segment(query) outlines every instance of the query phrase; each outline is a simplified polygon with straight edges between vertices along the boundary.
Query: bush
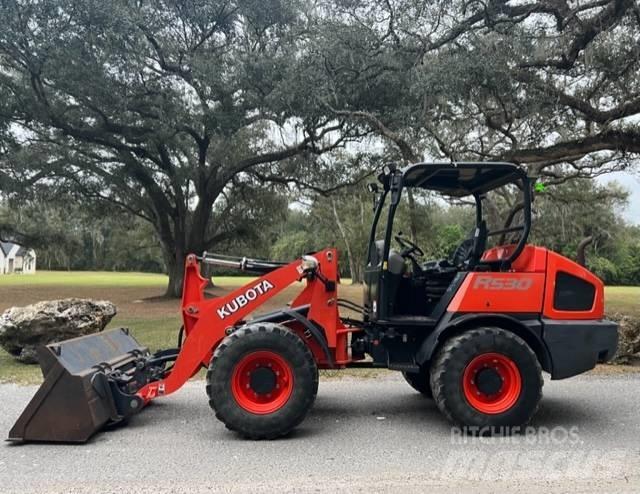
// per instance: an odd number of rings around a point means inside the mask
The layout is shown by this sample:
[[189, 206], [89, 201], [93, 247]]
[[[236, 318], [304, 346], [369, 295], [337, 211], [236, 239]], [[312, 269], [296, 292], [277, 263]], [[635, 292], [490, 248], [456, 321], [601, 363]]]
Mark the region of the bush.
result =
[[619, 277], [619, 273], [615, 264], [607, 258], [601, 257], [593, 257], [587, 260], [588, 268], [593, 272], [606, 284], [617, 284]]

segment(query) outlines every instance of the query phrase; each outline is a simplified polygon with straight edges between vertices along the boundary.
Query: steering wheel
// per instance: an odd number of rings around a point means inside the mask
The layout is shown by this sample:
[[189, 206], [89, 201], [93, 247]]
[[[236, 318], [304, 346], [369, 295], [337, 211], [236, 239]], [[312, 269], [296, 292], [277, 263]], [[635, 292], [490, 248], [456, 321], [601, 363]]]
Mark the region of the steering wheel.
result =
[[403, 248], [403, 251], [399, 254], [403, 257], [407, 257], [414, 253], [416, 255], [421, 258], [424, 254], [423, 250], [417, 245], [411, 241], [405, 238], [401, 234], [397, 234], [394, 238], [397, 243]]

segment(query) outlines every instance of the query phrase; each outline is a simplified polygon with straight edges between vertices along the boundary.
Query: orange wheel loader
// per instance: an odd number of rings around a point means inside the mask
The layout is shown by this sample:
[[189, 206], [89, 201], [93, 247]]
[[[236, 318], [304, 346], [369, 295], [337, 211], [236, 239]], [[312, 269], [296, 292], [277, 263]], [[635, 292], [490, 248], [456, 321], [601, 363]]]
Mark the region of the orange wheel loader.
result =
[[[122, 328], [47, 345], [38, 354], [45, 380], [9, 433], [10, 441], [84, 442], [103, 427], [125, 421], [154, 401], [177, 391], [202, 368], [207, 368], [206, 391], [215, 416], [231, 430], [251, 439], [271, 439], [287, 434], [303, 420], [316, 399], [319, 369], [342, 369], [350, 367], [379, 367], [400, 371], [410, 386], [432, 399], [452, 423], [469, 428], [523, 427], [533, 416], [542, 397], [543, 370], [556, 380], [579, 374], [612, 357], [617, 347], [617, 325], [603, 319], [604, 301], [603, 283], [587, 269], [552, 251], [526, 243], [531, 225], [531, 183], [522, 167], [507, 163], [419, 163], [400, 170], [387, 165], [371, 188], [376, 193], [375, 212], [368, 245], [363, 306], [341, 299], [338, 293], [339, 273], [336, 249], [328, 248], [287, 264], [217, 255], [187, 256], [181, 309], [183, 321], [178, 348], [151, 353]], [[425, 261], [420, 245], [394, 231], [394, 219], [405, 188], [425, 190], [475, 203], [475, 228], [449, 258]], [[515, 187], [523, 193], [522, 223], [489, 229], [483, 204], [489, 193], [502, 186]], [[205, 298], [206, 280], [199, 274], [202, 263], [238, 268], [261, 275], [241, 288], [219, 298]], [[249, 318], [254, 311], [288, 286], [303, 281], [298, 295], [283, 309]], [[359, 311], [361, 318], [347, 318], [340, 315], [340, 308]]]

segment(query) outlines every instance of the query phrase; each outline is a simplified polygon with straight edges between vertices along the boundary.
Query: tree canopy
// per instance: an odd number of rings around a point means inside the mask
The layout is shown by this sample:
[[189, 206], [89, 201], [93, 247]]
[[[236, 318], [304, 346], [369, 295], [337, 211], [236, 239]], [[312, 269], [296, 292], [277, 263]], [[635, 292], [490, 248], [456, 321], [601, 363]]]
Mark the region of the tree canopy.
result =
[[353, 117], [386, 138], [406, 161], [417, 161], [426, 157], [456, 160], [469, 159], [496, 159], [526, 164], [533, 176], [543, 176], [553, 182], [579, 177], [588, 177], [628, 167], [640, 150], [640, 130], [636, 116], [640, 113], [640, 10], [633, 0], [566, 2], [493, 0], [489, 1], [417, 2], [410, 0], [374, 0], [366, 2], [338, 2], [327, 22], [334, 29], [324, 29], [324, 51], [319, 54], [326, 63], [325, 99], [336, 115]]
[[304, 82], [308, 69], [298, 57], [307, 23], [300, 4], [288, 1], [248, 1], [131, 2], [115, 0], [106, 2], [45, 0], [38, 2], [3, 2], [0, 14], [4, 21], [0, 41], [0, 111], [16, 132], [22, 152], [8, 158], [12, 168], [19, 159], [37, 176], [50, 177], [57, 188], [62, 183], [91, 199], [110, 202], [152, 223], [162, 246], [171, 277], [169, 293], [180, 293], [183, 258], [188, 251], [202, 251], [231, 236], [243, 233], [250, 218], [227, 221], [230, 210], [238, 208], [238, 188], [250, 186], [245, 173], [261, 164], [278, 162], [301, 154], [318, 155], [341, 144], [351, 135], [341, 121], [321, 115], [304, 92]]
[[[362, 183], [385, 159], [408, 163], [423, 160], [508, 160], [527, 166], [532, 176], [558, 186], [633, 166], [640, 152], [640, 9], [634, 0], [518, 1], [319, 0], [312, 3], [295, 0], [103, 0], [0, 1], [0, 186], [5, 207], [27, 211], [42, 200], [68, 207], [74, 221], [50, 214], [60, 236], [76, 222], [84, 232], [93, 218], [122, 215], [124, 225], [143, 225], [163, 256], [160, 263], [170, 273], [168, 295], [180, 294], [183, 259], [187, 253], [239, 245], [253, 252], [292, 254], [321, 238], [337, 242], [346, 250], [353, 277], [359, 278], [360, 244], [370, 221]], [[412, 197], [407, 227], [415, 237], [419, 226], [453, 242], [464, 232], [445, 228], [436, 218], [454, 215], [454, 210], [420, 217], [416, 211], [427, 206]], [[0, 216], [0, 235], [35, 242], [54, 233], [8, 213]], [[300, 231], [291, 240], [275, 234], [277, 223], [294, 224], [307, 214], [332, 235]], [[116, 232], [118, 220], [104, 228]], [[593, 236], [584, 226], [579, 235]]]

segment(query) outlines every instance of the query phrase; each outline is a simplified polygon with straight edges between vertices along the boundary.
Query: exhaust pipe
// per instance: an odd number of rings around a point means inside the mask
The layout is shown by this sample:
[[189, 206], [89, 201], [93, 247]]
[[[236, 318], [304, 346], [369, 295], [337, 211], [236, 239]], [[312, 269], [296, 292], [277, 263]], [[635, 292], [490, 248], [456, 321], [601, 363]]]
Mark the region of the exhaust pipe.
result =
[[142, 409], [145, 401], [134, 393], [149, 381], [161, 378], [164, 371], [164, 361], [158, 366], [148, 364], [153, 359], [147, 348], [141, 346], [129, 333], [128, 329], [120, 328], [47, 345], [37, 350], [44, 381], [9, 433], [8, 441], [21, 442], [30, 441], [80, 443], [85, 442], [96, 432], [106, 426], [120, 422]]

